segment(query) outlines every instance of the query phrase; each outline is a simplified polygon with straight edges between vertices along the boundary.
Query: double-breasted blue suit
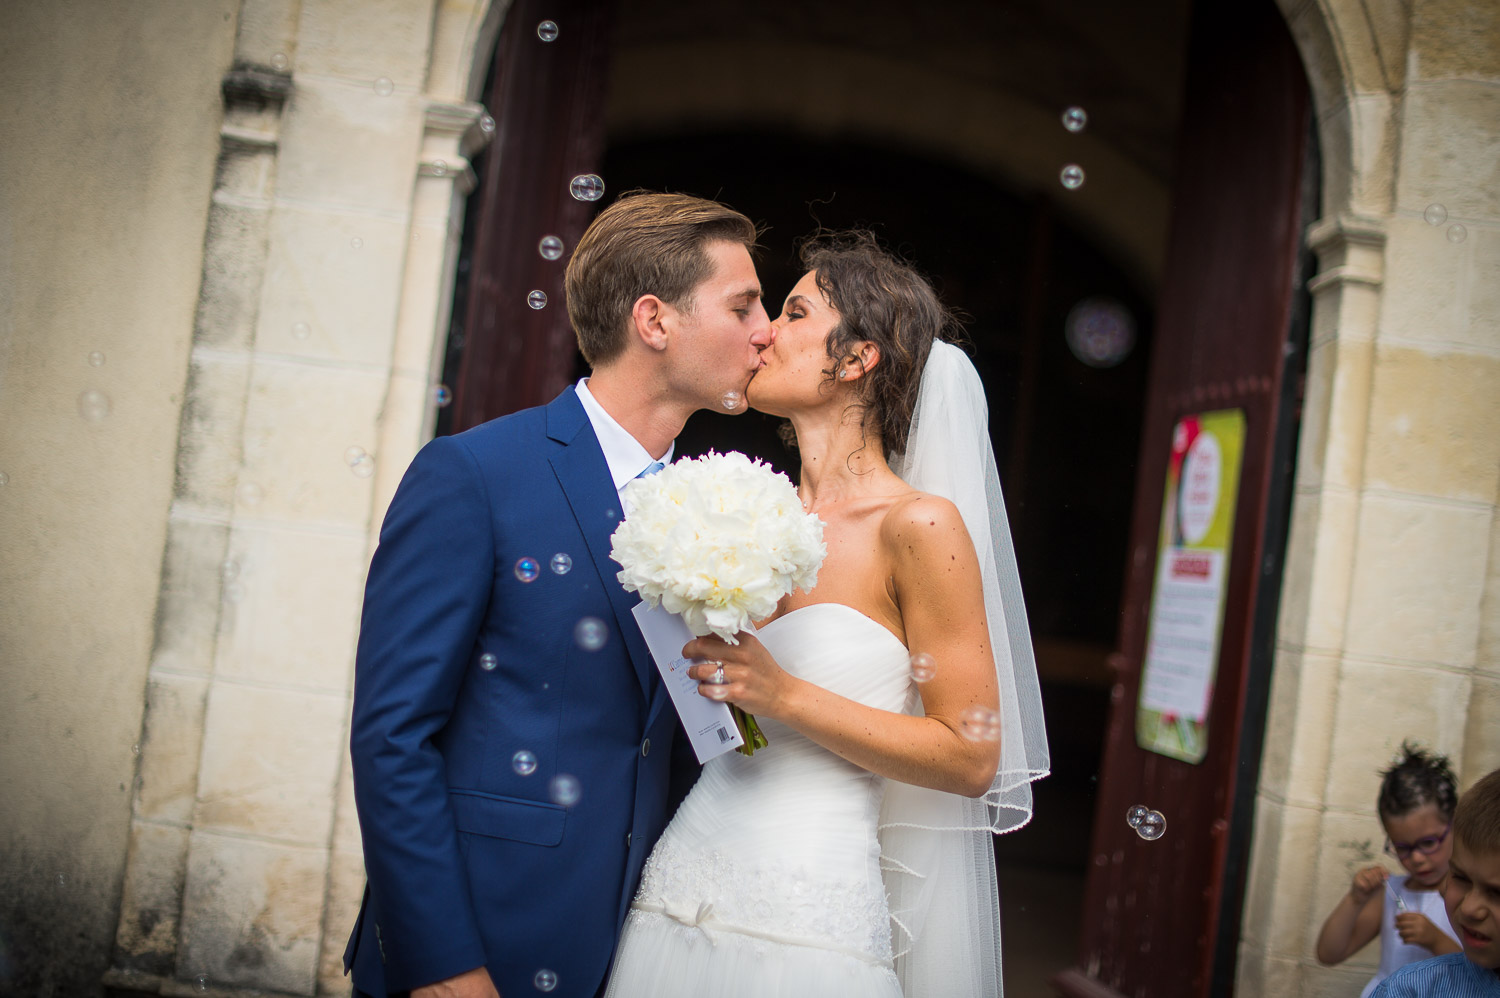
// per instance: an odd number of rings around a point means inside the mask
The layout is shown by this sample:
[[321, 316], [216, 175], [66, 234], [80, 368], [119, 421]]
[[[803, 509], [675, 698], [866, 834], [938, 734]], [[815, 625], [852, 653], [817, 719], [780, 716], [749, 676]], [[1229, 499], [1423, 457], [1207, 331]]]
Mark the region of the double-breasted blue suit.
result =
[[[503, 996], [534, 993], [538, 972], [556, 975], [555, 995], [591, 998], [602, 983], [643, 862], [667, 821], [677, 719], [630, 611], [638, 598], [622, 590], [608, 552], [621, 507], [603, 453], [575, 390], [570, 387], [552, 402], [428, 443], [412, 462], [389, 508], [368, 578], [357, 657], [351, 739], [355, 793], [363, 840], [368, 888], [344, 958], [358, 990], [376, 995], [407, 990], [485, 965]], [[553, 780], [575, 778], [577, 802], [557, 803]]]

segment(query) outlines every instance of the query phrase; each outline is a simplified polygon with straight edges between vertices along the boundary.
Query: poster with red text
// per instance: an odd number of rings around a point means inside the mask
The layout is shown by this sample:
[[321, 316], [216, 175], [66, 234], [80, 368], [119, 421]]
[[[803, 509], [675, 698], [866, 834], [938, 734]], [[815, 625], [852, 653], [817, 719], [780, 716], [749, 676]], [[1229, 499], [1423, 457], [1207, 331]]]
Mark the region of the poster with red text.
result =
[[1207, 720], [1217, 668], [1245, 429], [1244, 411], [1233, 409], [1186, 416], [1174, 425], [1136, 722], [1137, 742], [1142, 748], [1192, 763], [1201, 762], [1207, 751]]

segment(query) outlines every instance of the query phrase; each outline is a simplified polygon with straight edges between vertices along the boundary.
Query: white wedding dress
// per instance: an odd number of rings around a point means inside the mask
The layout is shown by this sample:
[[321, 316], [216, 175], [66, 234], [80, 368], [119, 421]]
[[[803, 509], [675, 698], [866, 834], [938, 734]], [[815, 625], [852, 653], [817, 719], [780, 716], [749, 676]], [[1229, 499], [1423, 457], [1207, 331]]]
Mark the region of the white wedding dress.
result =
[[[710, 760], [649, 857], [620, 941], [606, 998], [801, 998], [900, 998], [902, 991], [893, 967], [891, 922], [876, 833], [886, 781], [833, 754], [785, 725], [763, 717], [759, 722], [770, 744], [749, 758], [734, 751]], [[785, 671], [854, 701], [885, 710], [903, 712], [915, 699], [907, 649], [888, 629], [846, 604], [822, 603], [805, 606], [762, 626], [757, 635]]]

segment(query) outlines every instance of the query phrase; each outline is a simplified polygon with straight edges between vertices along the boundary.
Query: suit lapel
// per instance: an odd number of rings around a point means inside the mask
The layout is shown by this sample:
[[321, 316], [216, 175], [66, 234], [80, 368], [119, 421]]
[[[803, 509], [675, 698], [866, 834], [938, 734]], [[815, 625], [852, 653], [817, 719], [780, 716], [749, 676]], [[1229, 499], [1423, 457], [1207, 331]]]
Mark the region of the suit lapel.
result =
[[547, 407], [548, 437], [562, 446], [552, 449], [549, 460], [602, 579], [616, 618], [615, 632], [621, 636], [648, 705], [652, 707], [652, 677], [656, 669], [631, 611], [640, 598], [624, 590], [616, 580], [621, 566], [610, 558], [611, 536], [621, 520], [619, 499], [599, 444], [574, 389], [570, 386]]

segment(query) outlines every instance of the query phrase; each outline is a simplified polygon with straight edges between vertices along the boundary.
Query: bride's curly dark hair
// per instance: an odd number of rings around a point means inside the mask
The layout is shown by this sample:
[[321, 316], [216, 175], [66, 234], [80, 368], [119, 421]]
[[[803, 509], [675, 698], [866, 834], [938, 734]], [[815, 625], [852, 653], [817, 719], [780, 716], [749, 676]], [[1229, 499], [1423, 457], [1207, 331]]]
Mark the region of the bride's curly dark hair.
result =
[[[866, 229], [835, 232], [817, 231], [802, 241], [798, 254], [804, 266], [815, 273], [816, 284], [841, 318], [825, 342], [831, 366], [823, 372], [831, 384], [842, 361], [857, 356], [856, 345], [866, 340], [878, 346], [880, 361], [853, 384], [865, 434], [878, 436], [886, 454], [901, 452], [905, 447], [926, 358], [935, 338], [957, 343], [962, 332], [958, 314], [943, 304], [929, 282], [915, 268], [882, 247], [874, 234]], [[795, 446], [789, 423], [782, 428], [784, 440]]]

